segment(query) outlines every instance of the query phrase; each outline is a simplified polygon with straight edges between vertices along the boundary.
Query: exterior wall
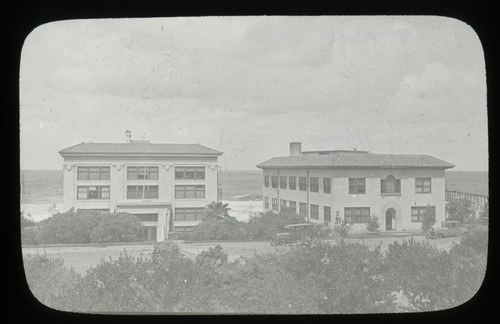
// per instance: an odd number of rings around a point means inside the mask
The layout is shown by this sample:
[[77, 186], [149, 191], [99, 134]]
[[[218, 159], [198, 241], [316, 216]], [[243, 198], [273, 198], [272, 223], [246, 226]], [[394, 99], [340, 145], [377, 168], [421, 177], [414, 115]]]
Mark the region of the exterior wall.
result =
[[[319, 205], [319, 219], [315, 220], [308, 217], [309, 221], [319, 223], [324, 222], [324, 206], [331, 207], [331, 216], [332, 222], [336, 215], [343, 216], [345, 207], [369, 207], [371, 216], [378, 216], [381, 231], [386, 231], [386, 211], [392, 207], [396, 212], [394, 230], [417, 232], [421, 231], [421, 222], [411, 222], [411, 206], [436, 206], [436, 224], [445, 220], [445, 192], [444, 169], [349, 169], [340, 169], [263, 169], [263, 175], [269, 175], [269, 187], [263, 187], [263, 196], [269, 198], [269, 208], [264, 208], [264, 212], [272, 209], [272, 198], [297, 201], [297, 213], [299, 208], [299, 202]], [[297, 190], [282, 189], [276, 188], [271, 188], [271, 175], [297, 176]], [[388, 175], [392, 175], [401, 181], [401, 194], [381, 194], [380, 180], [385, 179]], [[312, 177], [319, 177], [319, 193], [299, 191], [298, 176], [307, 176]], [[366, 188], [366, 194], [349, 194], [349, 178], [365, 178]], [[415, 193], [415, 178], [431, 178], [431, 193], [425, 194]], [[323, 192], [323, 181], [324, 177], [330, 177], [332, 181], [330, 194]], [[353, 232], [366, 232], [366, 224], [353, 224]], [[310, 206], [308, 210], [310, 217]], [[309, 183], [307, 189], [310, 190]]]
[[[198, 156], [179, 158], [181, 157], [135, 157], [129, 156], [119, 157], [80, 157], [64, 157], [64, 210], [72, 208], [79, 209], [108, 209], [112, 212], [121, 210], [133, 213], [165, 213], [165, 207], [148, 207], [146, 202], [157, 201], [170, 204], [174, 212], [177, 207], [195, 207], [202, 208], [213, 201], [217, 201], [217, 157], [202, 157]], [[110, 200], [77, 200], [77, 189], [78, 185], [110, 185]], [[110, 180], [77, 180], [77, 166], [110, 166]], [[135, 165], [148, 166], [158, 166], [159, 173], [158, 180], [127, 180], [127, 167]], [[158, 199], [127, 199], [127, 185], [158, 185]], [[205, 185], [205, 198], [193, 199], [175, 199], [175, 184], [195, 185]], [[205, 180], [175, 180], [175, 166], [205, 166]], [[139, 205], [144, 202], [144, 210], [133, 207], [129, 208], [116, 206], [133, 203]], [[199, 221], [176, 222], [176, 226], [195, 226]]]

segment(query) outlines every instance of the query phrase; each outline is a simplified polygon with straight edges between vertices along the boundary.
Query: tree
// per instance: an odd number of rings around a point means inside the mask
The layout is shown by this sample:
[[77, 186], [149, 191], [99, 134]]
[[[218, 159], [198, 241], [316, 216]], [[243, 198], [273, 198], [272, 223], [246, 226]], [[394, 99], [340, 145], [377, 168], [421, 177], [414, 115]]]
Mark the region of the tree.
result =
[[471, 201], [467, 199], [461, 198], [463, 199], [459, 199], [453, 200], [447, 204], [446, 209], [450, 220], [454, 220], [459, 221], [463, 224], [467, 224], [473, 221], [475, 212]]
[[205, 207], [205, 217], [208, 219], [222, 219], [224, 218], [229, 217], [228, 211], [232, 208], [229, 208], [227, 202], [225, 205], [221, 202], [211, 202], [210, 204]]
[[347, 222], [344, 217], [341, 217], [339, 212], [337, 212], [335, 217], [335, 221], [333, 224], [333, 234], [337, 237], [341, 239], [344, 239], [352, 229], [352, 225], [347, 223]]
[[370, 219], [370, 220], [367, 225], [367, 230], [370, 232], [374, 233], [378, 231], [379, 227], [378, 217], [376, 216], [372, 216]]
[[424, 232], [427, 232], [435, 223], [435, 212], [433, 208], [432, 208], [428, 205], [425, 210], [421, 227]]

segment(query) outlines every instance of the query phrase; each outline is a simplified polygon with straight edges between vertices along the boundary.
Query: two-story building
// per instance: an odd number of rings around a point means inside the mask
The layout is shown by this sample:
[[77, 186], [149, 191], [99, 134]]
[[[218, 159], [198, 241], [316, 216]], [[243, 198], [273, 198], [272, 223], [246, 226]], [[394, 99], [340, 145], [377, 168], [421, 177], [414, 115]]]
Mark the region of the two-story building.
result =
[[189, 231], [201, 221], [204, 207], [211, 202], [220, 200], [220, 169], [218, 165], [218, 158], [222, 152], [197, 144], [157, 144], [146, 141], [135, 141], [131, 139], [131, 131], [125, 131], [126, 141], [122, 143], [83, 143], [64, 149], [59, 152], [63, 158], [64, 210], [90, 210], [108, 212], [127, 212], [138, 216], [148, 240], [164, 240], [170, 231]]
[[285, 208], [290, 208], [312, 223], [331, 223], [337, 215], [353, 225], [353, 232], [366, 231], [367, 224], [372, 216], [378, 217], [381, 231], [420, 231], [424, 213], [432, 212], [437, 223], [445, 220], [445, 183], [444, 170], [455, 166], [449, 163], [428, 155], [398, 154], [375, 154], [358, 150], [306, 151], [302, 152], [301, 143], [294, 142], [290, 144], [290, 155], [285, 157], [274, 157], [256, 166], [263, 170], [263, 185], [264, 212], [271, 210], [277, 212]]

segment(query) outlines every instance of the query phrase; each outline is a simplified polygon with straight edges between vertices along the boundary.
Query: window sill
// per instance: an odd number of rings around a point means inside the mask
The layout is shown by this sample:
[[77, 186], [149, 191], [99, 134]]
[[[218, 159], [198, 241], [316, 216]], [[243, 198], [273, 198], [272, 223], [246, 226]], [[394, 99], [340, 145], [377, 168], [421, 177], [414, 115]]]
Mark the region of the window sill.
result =
[[401, 196], [401, 193], [381, 193], [381, 196]]

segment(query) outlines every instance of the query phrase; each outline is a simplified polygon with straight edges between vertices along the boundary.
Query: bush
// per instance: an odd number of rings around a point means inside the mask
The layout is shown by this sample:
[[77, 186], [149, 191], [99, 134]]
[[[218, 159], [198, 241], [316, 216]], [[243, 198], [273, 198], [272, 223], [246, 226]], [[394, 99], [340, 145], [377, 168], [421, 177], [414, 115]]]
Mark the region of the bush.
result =
[[39, 244], [38, 235], [39, 230], [38, 227], [26, 227], [21, 230], [21, 239], [22, 245], [35, 245]]
[[250, 218], [249, 222], [245, 224], [245, 227], [249, 237], [252, 239], [271, 239], [273, 235], [284, 230], [284, 226], [289, 224], [304, 223], [305, 219], [294, 212], [289, 211], [285, 210], [277, 214], [271, 211], [265, 213], [261, 213], [257, 214]]
[[73, 291], [80, 279], [81, 281], [81, 276], [71, 269], [66, 268], [62, 259], [51, 259], [42, 254], [24, 256], [24, 269], [27, 282], [31, 291], [35, 298], [45, 305], [52, 308], [60, 310], [69, 310], [73, 308], [71, 298], [67, 293]]
[[435, 217], [433, 209], [432, 210], [430, 206], [427, 206], [423, 216], [423, 219], [421, 227], [424, 232], [427, 232], [435, 223]]
[[378, 231], [379, 227], [378, 217], [376, 216], [372, 216], [369, 221], [367, 225], [367, 230], [370, 232], [374, 233]]
[[129, 242], [139, 241], [141, 229], [141, 225], [136, 216], [126, 213], [115, 213], [103, 217], [96, 227], [94, 227], [91, 233], [91, 242], [96, 243]]
[[458, 199], [451, 201], [447, 204], [446, 208], [448, 215], [448, 220], [453, 220], [460, 221], [464, 225], [466, 225], [474, 219], [474, 214], [475, 212], [471, 201], [467, 199], [461, 198], [463, 199]]
[[199, 241], [206, 240], [243, 240], [247, 238], [247, 233], [245, 232], [244, 223], [237, 220], [233, 217], [229, 216], [221, 219], [211, 219], [207, 218], [202, 221], [199, 225], [195, 226], [192, 232], [183, 234], [184, 239]]
[[91, 243], [90, 235], [92, 228], [88, 221], [84, 218], [82, 213], [78, 212], [76, 213], [71, 210], [65, 213], [60, 213], [40, 222], [40, 227], [38, 231], [37, 239], [40, 244], [78, 243]]

